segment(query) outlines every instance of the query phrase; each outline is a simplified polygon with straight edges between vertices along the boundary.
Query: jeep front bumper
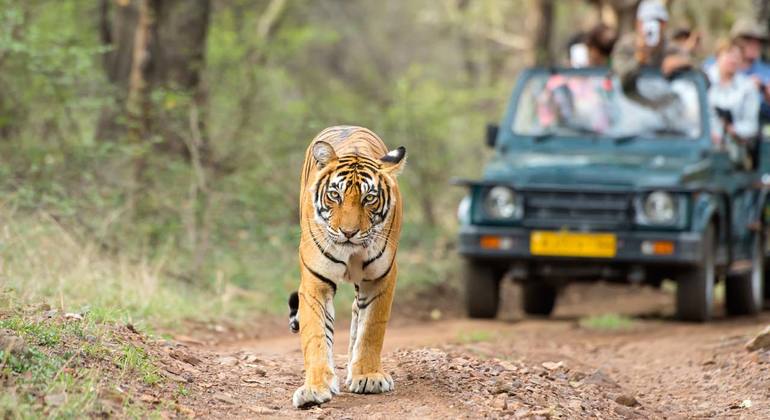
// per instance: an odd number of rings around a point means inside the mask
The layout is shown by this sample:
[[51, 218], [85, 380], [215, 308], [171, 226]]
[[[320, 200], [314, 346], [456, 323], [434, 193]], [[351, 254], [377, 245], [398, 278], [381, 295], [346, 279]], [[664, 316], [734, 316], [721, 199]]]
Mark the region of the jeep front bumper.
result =
[[701, 234], [696, 232], [671, 232], [637, 231], [605, 232], [615, 235], [616, 248], [614, 256], [608, 257], [550, 256], [532, 255], [530, 247], [532, 229], [492, 226], [463, 225], [460, 230], [459, 253], [464, 257], [478, 259], [515, 260], [584, 261], [650, 265], [657, 264], [694, 264], [702, 259]]

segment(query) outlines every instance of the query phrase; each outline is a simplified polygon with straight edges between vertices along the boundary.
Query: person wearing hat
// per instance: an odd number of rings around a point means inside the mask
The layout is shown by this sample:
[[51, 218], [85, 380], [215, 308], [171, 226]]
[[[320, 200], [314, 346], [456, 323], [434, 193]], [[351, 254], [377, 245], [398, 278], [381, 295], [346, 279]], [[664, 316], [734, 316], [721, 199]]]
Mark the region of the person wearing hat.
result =
[[760, 111], [760, 115], [763, 121], [770, 121], [770, 66], [761, 58], [763, 47], [768, 39], [768, 33], [767, 28], [763, 25], [750, 18], [744, 18], [736, 21], [731, 29], [730, 35], [735, 42], [740, 48], [742, 57], [740, 68], [741, 73], [751, 78], [762, 95], [763, 100]]
[[749, 76], [754, 76], [765, 81], [770, 78], [770, 66], [761, 59], [763, 44], [768, 40], [767, 28], [750, 18], [744, 18], [736, 21], [731, 30], [730, 34], [732, 39], [741, 47], [742, 55], [741, 72]]
[[754, 150], [759, 129], [760, 95], [751, 79], [740, 71], [743, 55], [739, 42], [735, 39], [722, 40], [717, 44], [716, 63], [708, 69], [707, 74], [711, 82], [708, 93], [712, 123], [712, 139], [717, 147], [726, 149], [733, 160], [748, 169], [752, 167], [750, 152]]
[[635, 32], [624, 35], [618, 42], [612, 53], [612, 69], [619, 77], [624, 90], [627, 94], [635, 92], [635, 82], [641, 68], [646, 67], [652, 67], [660, 69], [666, 77], [677, 71], [692, 67], [692, 59], [688, 51], [683, 50], [670, 43], [664, 36], [669, 17], [665, 7], [659, 0], [643, 0], [637, 8]]

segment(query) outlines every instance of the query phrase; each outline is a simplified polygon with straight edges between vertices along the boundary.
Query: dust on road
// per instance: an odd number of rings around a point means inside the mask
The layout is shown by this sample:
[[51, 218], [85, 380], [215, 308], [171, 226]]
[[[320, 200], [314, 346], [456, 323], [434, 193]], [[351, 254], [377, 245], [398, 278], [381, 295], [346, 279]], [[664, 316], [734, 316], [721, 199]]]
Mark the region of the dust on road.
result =
[[[396, 392], [380, 395], [356, 395], [344, 392], [320, 408], [301, 411], [291, 408], [291, 394], [302, 381], [302, 360], [297, 336], [284, 333], [268, 338], [203, 345], [178, 345], [176, 354], [193, 353], [204, 363], [192, 367], [179, 360], [168, 362], [195, 374], [191, 385], [200, 389], [187, 403], [196, 415], [215, 417], [252, 417], [256, 415], [322, 418], [476, 418], [480, 417], [561, 418], [591, 417], [614, 418], [716, 417], [770, 418], [770, 352], [746, 352], [744, 343], [770, 321], [768, 313], [758, 318], [722, 319], [703, 325], [679, 323], [669, 319], [670, 295], [641, 288], [605, 288], [600, 290], [579, 288], [568, 294], [554, 319], [524, 319], [513, 312], [504, 313], [502, 321], [447, 320], [410, 324], [400, 321], [386, 332], [384, 366], [396, 380]], [[619, 331], [590, 330], [579, 326], [577, 320], [584, 315], [609, 311], [641, 314], [630, 328]], [[347, 341], [346, 325], [339, 323], [335, 340], [337, 374], [344, 378]]]

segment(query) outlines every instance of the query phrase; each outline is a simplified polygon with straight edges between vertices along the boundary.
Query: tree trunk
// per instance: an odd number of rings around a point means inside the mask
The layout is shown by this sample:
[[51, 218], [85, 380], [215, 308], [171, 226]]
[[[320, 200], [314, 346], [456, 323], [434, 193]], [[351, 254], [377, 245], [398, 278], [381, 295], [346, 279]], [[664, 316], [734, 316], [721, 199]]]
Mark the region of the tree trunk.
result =
[[554, 15], [554, 0], [537, 0], [537, 5], [536, 10], [538, 22], [533, 45], [535, 50], [535, 65], [553, 65], [553, 56], [551, 48], [552, 30]]
[[601, 0], [604, 5], [612, 10], [615, 18], [615, 25], [619, 36], [635, 30], [636, 12], [640, 0]]
[[766, 27], [770, 27], [770, 0], [753, 0], [754, 13], [756, 17], [759, 22], [764, 24]]
[[[104, 56], [103, 65], [107, 78], [115, 87], [115, 103], [103, 110], [97, 132], [98, 139], [115, 140], [140, 133], [143, 140], [159, 139], [158, 147], [163, 150], [183, 154], [189, 158], [189, 111], [194, 106], [199, 113], [205, 111], [206, 95], [201, 82], [201, 72], [204, 66], [205, 44], [210, 12], [210, 0], [100, 0], [100, 32], [103, 43], [112, 49]], [[199, 132], [204, 133], [205, 116], [199, 119]], [[141, 124], [137, 127], [135, 118], [138, 114], [142, 116]], [[201, 147], [205, 152], [207, 143], [205, 133]]]

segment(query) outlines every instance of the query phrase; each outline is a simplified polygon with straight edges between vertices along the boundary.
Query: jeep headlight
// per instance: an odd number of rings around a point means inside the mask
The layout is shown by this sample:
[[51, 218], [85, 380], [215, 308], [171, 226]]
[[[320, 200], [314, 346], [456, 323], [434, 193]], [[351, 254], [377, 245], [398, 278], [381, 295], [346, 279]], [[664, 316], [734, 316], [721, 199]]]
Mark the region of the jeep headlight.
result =
[[484, 198], [484, 209], [487, 216], [493, 219], [516, 219], [521, 217], [523, 208], [515, 192], [511, 188], [500, 186], [495, 186], [488, 190]]
[[648, 225], [675, 225], [680, 223], [684, 202], [683, 197], [663, 191], [654, 191], [641, 198], [637, 206], [637, 223]]

